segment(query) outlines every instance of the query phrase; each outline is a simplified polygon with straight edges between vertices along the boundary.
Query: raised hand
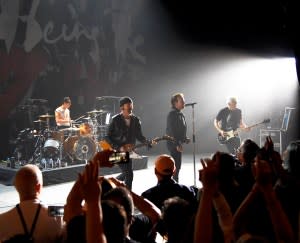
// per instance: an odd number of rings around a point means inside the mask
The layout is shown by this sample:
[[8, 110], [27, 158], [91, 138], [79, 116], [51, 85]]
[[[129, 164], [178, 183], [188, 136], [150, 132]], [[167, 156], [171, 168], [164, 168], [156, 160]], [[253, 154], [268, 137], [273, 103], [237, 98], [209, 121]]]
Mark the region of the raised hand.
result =
[[274, 145], [272, 140], [270, 136], [267, 136], [266, 139], [264, 146], [265, 150], [270, 154], [274, 151]]
[[202, 165], [202, 169], [200, 170], [199, 171], [199, 179], [202, 183], [203, 187], [204, 190], [208, 190], [209, 192], [213, 194], [217, 192], [218, 190], [218, 184], [217, 177], [218, 173], [217, 166], [217, 160], [219, 160], [219, 154], [216, 154], [216, 160], [206, 159], [201, 159], [200, 161]]
[[98, 171], [99, 167], [97, 162], [95, 161], [90, 161], [85, 167], [84, 173], [80, 175], [80, 184], [84, 197], [84, 199], [88, 202], [86, 203], [92, 202], [99, 201], [101, 193], [101, 186], [99, 182], [98, 175]]
[[261, 188], [259, 189], [263, 189], [266, 187], [272, 187], [272, 169], [270, 164], [268, 161], [264, 160], [258, 155], [255, 160], [253, 171], [254, 177], [258, 186]]
[[101, 151], [95, 154], [93, 158], [92, 157], [92, 161], [98, 163], [98, 166], [101, 167], [112, 167], [113, 165], [113, 164], [109, 162], [109, 156], [115, 151], [111, 150], [105, 150]]

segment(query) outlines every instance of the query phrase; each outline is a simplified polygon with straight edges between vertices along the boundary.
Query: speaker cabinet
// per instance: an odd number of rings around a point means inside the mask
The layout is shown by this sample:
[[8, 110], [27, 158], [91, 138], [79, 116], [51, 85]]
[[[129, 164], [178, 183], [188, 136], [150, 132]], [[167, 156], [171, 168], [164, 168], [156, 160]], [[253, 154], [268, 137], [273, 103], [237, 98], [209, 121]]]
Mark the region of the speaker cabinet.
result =
[[260, 129], [260, 146], [261, 148], [264, 144], [267, 136], [270, 136], [273, 142], [274, 146], [274, 150], [275, 150], [281, 154], [282, 154], [282, 130], [278, 129]]

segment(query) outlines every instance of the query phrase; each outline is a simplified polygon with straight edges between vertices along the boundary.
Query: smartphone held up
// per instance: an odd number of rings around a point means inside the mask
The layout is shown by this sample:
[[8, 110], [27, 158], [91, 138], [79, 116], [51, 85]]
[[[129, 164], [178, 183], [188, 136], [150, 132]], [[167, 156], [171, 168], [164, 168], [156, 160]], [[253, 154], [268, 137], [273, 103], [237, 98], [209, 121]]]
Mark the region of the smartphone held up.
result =
[[114, 152], [110, 155], [109, 160], [109, 162], [113, 164], [117, 164], [128, 163], [130, 158], [129, 157], [129, 152]]

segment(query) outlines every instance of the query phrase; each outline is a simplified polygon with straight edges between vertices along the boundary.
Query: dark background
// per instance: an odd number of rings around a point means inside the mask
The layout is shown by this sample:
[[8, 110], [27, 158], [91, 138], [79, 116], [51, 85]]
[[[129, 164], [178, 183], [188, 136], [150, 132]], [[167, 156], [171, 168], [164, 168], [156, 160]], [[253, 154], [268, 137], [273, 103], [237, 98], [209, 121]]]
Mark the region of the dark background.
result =
[[[60, 40], [53, 46], [42, 41], [30, 52], [25, 54], [21, 51], [25, 37], [26, 24], [19, 20], [15, 40], [9, 54], [5, 50], [5, 43], [0, 40], [1, 66], [5, 75], [1, 75], [1, 142], [0, 157], [5, 158], [14, 150], [9, 141], [14, 139], [20, 130], [32, 126], [32, 121], [45, 112], [53, 113], [54, 109], [60, 104], [64, 96], [70, 96], [73, 102], [71, 107], [72, 117], [75, 118], [95, 108], [97, 104], [96, 97], [107, 96], [130, 96], [134, 99], [135, 113], [142, 119], [144, 132], [147, 137], [161, 136], [165, 131], [166, 116], [170, 106], [169, 102], [171, 94], [178, 91], [185, 93], [187, 102], [195, 101], [197, 152], [212, 152], [220, 148], [215, 139], [215, 131], [212, 124], [213, 119], [219, 108], [223, 107], [226, 97], [216, 93], [219, 85], [228, 81], [225, 77], [213, 82], [209, 80], [210, 74], [220, 70], [229, 59], [236, 59], [229, 52], [245, 54], [263, 58], [294, 57], [299, 65], [299, 25], [295, 18], [299, 13], [299, 8], [295, 1], [260, 0], [246, 1], [179, 1], [175, 0], [147, 1], [86, 1], [87, 7], [86, 12], [80, 12], [79, 1], [55, 1], [53, 6], [47, 0], [40, 3], [35, 17], [42, 27], [51, 20], [58, 26], [72, 26], [74, 18], [67, 9], [69, 3], [79, 12], [77, 18], [86, 26], [99, 26], [100, 33], [97, 39], [100, 49], [100, 70], [96, 67], [88, 54], [93, 48], [92, 43], [83, 38], [66, 42]], [[270, 110], [248, 111], [245, 99], [243, 105], [246, 121], [253, 124], [265, 116], [271, 116], [272, 128], [280, 128], [284, 106], [292, 106], [297, 108], [292, 116], [290, 131], [286, 136], [286, 141], [299, 138], [299, 85], [296, 91], [298, 100], [291, 100], [282, 93], [282, 97], [271, 97], [276, 83], [265, 91], [271, 96], [268, 101], [277, 105]], [[129, 49], [124, 50], [123, 56], [118, 55], [115, 42], [118, 33], [120, 40], [137, 43], [136, 50], [145, 60], [136, 58]], [[30, 115], [26, 109], [27, 99], [45, 99], [49, 102], [45, 106], [40, 106]], [[21, 8], [19, 14], [25, 15], [29, 13], [33, 1], [20, 1]], [[122, 29], [112, 30], [116, 20], [120, 22], [130, 22], [130, 31], [126, 32]], [[189, 127], [189, 136], [191, 136], [191, 111], [188, 107], [185, 111]], [[249, 135], [258, 142], [258, 129]], [[152, 151], [156, 152], [165, 152], [165, 146], [159, 146]], [[189, 76], [197, 70], [199, 77], [196, 81]], [[248, 94], [247, 101], [256, 99], [255, 94]], [[81, 62], [85, 62], [86, 71], [82, 71]], [[191, 152], [193, 148], [188, 144], [186, 151]], [[52, 35], [59, 34], [59, 29], [55, 29]], [[4, 69], [9, 61], [10, 68]], [[73, 54], [76, 49], [79, 57]], [[8, 85], [17, 87], [9, 89]], [[208, 71], [210, 67], [217, 69]], [[127, 13], [130, 19], [126, 18]]]

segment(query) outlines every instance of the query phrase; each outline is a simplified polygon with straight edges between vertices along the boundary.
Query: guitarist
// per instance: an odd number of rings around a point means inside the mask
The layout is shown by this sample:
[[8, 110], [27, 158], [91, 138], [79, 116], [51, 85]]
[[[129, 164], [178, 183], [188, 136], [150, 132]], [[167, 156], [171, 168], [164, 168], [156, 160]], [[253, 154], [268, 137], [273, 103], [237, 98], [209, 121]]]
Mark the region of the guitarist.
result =
[[225, 133], [232, 130], [236, 132], [236, 136], [233, 137], [227, 140], [225, 144], [229, 153], [234, 154], [235, 154], [235, 152], [239, 147], [241, 142], [240, 141], [240, 137], [238, 136], [237, 129], [241, 129], [245, 131], [250, 131], [250, 130], [244, 122], [242, 117], [242, 113], [241, 109], [237, 108], [237, 99], [234, 97], [229, 97], [227, 101], [227, 107], [224, 108], [219, 111], [214, 121], [214, 125], [217, 130], [221, 136], [225, 138], [227, 134]]
[[[118, 151], [128, 151], [130, 146], [127, 145], [134, 145], [137, 139], [142, 143], [146, 143], [151, 144], [143, 135], [141, 128], [141, 122], [139, 118], [133, 114], [133, 100], [129, 97], [122, 97], [119, 102], [120, 106], [121, 112], [113, 117], [109, 125], [107, 135], [105, 139], [112, 147], [114, 149]], [[132, 162], [131, 158], [128, 163], [123, 164], [119, 164], [120, 168], [123, 172], [116, 178], [123, 181], [131, 191], [132, 187], [133, 175]]]

